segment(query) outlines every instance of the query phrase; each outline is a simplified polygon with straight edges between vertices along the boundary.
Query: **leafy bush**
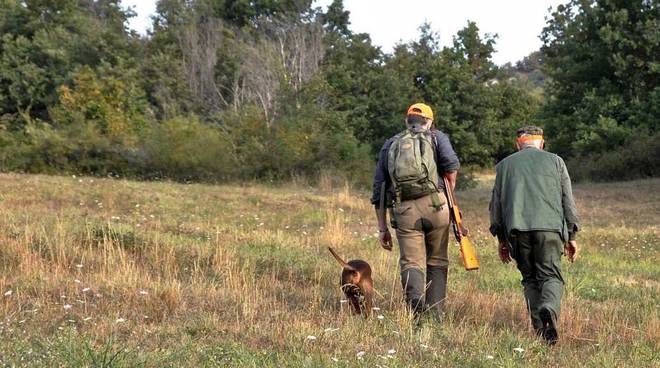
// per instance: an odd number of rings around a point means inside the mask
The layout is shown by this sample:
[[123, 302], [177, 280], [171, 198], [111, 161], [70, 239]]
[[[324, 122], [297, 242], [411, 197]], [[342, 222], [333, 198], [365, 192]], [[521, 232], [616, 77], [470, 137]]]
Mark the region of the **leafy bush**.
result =
[[616, 149], [605, 152], [582, 155], [568, 160], [567, 164], [572, 178], [577, 181], [585, 180], [604, 181], [627, 180], [660, 176], [660, 134], [656, 134], [630, 138], [626, 143]]
[[146, 174], [151, 176], [155, 175], [177, 180], [201, 180], [224, 179], [232, 178], [240, 171], [232, 148], [233, 144], [225, 133], [215, 126], [199, 122], [196, 118], [178, 118], [163, 122], [154, 126], [148, 133], [144, 145], [144, 150], [146, 155], [145, 168]]

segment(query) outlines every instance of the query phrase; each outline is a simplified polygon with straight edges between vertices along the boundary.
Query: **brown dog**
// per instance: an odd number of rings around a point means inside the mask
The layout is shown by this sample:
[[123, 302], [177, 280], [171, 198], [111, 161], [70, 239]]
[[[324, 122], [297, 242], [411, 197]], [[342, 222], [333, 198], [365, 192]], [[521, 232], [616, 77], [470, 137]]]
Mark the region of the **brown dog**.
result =
[[[368, 263], [362, 260], [350, 260], [348, 263], [341, 259], [331, 247], [327, 247], [331, 253], [343, 268], [341, 276], [341, 289], [351, 303], [354, 309], [354, 314], [363, 314], [366, 318], [371, 314], [373, 302], [373, 285], [371, 268]], [[364, 297], [363, 303], [360, 297]]]

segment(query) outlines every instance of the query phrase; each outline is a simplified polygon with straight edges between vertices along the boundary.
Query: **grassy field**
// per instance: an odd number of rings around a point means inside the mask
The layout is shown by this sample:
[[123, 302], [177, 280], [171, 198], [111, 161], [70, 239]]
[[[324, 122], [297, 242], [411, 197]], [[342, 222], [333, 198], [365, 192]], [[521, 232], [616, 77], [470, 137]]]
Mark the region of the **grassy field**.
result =
[[[375, 220], [368, 193], [326, 184], [313, 189], [303, 183], [274, 187], [264, 185], [224, 186], [148, 183], [92, 178], [35, 176], [4, 174], [0, 178], [0, 366], [92, 366], [365, 367], [433, 367], [437, 366], [520, 367], [660, 367], [660, 179], [624, 183], [575, 185], [575, 194], [584, 228], [579, 235], [580, 257], [575, 264], [564, 263], [566, 286], [560, 323], [561, 342], [551, 348], [534, 338], [524, 307], [519, 274], [514, 265], [502, 265], [497, 259], [494, 239], [487, 234], [489, 182], [459, 193], [459, 200], [479, 251], [482, 270], [468, 273], [461, 268], [457, 249], [452, 246], [448, 301], [443, 322], [415, 328], [404, 311], [397, 270], [397, 253], [388, 253], [377, 246]], [[334, 246], [343, 257], [368, 259], [375, 272], [377, 317], [367, 320], [351, 316], [338, 288], [340, 268], [325, 247]]]

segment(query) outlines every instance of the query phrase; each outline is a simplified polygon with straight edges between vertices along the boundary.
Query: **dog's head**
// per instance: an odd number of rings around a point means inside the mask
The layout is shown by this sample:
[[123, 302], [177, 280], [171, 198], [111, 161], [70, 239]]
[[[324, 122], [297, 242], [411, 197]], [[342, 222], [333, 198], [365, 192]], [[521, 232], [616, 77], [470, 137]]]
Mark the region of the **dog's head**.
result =
[[357, 285], [360, 283], [361, 279], [361, 273], [353, 267], [350, 266], [343, 269], [341, 277], [342, 281], [342, 285], [350, 284]]

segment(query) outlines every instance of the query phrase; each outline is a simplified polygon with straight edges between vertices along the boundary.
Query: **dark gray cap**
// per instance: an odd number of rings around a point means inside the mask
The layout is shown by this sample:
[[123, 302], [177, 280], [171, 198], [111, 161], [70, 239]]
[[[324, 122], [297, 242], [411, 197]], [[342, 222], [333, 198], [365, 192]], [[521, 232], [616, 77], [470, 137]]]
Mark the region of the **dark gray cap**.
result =
[[532, 125], [528, 126], [522, 127], [517, 130], [517, 137], [519, 137], [529, 135], [538, 135], [543, 136], [543, 129], [537, 126], [533, 126]]

